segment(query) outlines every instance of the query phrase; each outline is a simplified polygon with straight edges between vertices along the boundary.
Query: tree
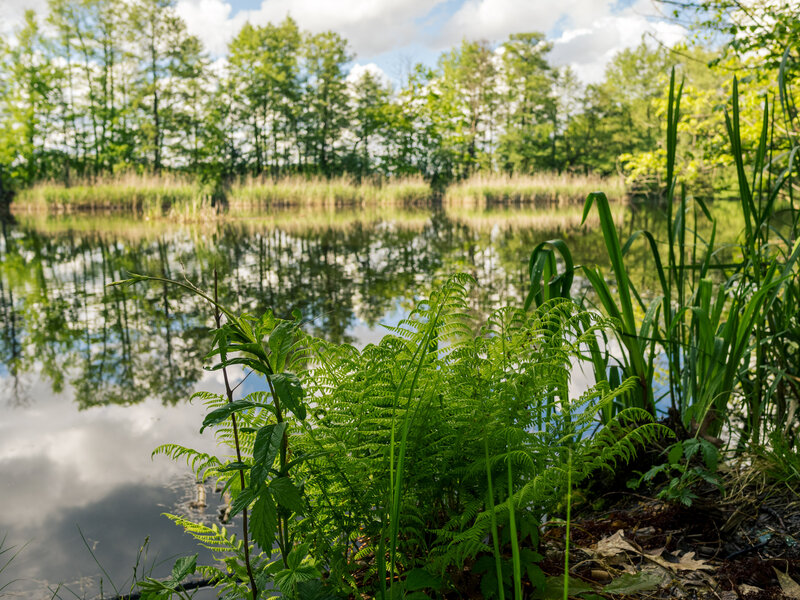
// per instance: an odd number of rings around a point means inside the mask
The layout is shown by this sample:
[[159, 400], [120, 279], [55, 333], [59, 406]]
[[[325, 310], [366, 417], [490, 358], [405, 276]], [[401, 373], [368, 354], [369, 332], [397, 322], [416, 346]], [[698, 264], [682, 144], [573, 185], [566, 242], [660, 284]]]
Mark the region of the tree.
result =
[[[351, 85], [352, 107], [353, 120], [351, 126], [351, 131], [354, 138], [354, 143], [350, 153], [351, 157], [351, 164], [350, 169], [362, 178], [373, 170], [373, 162], [369, 152], [376, 138], [392, 136], [390, 130], [393, 113], [389, 107], [392, 90], [391, 84], [383, 82], [378, 76], [369, 70], [365, 70]], [[385, 149], [385, 140], [380, 140], [380, 147]]]
[[552, 47], [541, 33], [512, 34], [508, 41], [502, 45], [502, 68], [505, 85], [503, 96], [502, 132], [499, 143], [499, 168], [509, 173], [529, 173], [535, 168], [547, 167], [552, 168], [555, 130], [553, 122], [557, 117], [557, 108], [551, 91], [553, 82], [546, 56]]
[[305, 61], [306, 83], [302, 102], [306, 109], [302, 116], [305, 151], [305, 162], [308, 168], [330, 177], [338, 169], [336, 151], [336, 144], [349, 120], [349, 106], [344, 69], [344, 65], [351, 60], [346, 41], [335, 32], [324, 32], [319, 34], [308, 36], [305, 41]]

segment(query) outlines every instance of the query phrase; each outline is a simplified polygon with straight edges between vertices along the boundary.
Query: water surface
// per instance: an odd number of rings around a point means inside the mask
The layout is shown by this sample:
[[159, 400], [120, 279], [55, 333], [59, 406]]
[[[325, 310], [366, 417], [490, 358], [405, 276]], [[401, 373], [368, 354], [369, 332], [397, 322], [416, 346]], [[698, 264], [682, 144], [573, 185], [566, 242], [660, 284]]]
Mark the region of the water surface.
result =
[[[536, 243], [553, 238], [566, 238], [577, 262], [607, 266], [602, 238], [592, 217], [582, 228], [580, 206], [554, 209], [438, 210], [360, 212], [311, 210], [249, 216], [199, 224], [140, 221], [129, 215], [99, 216], [23, 217], [4, 222], [0, 239], [0, 347], [0, 539], [6, 534], [6, 546], [28, 544], [0, 580], [21, 579], [3, 591], [12, 598], [50, 598], [60, 583], [58, 598], [94, 597], [102, 587], [106, 596], [128, 578], [148, 535], [147, 558], [140, 560], [155, 577], [167, 574], [172, 556], [198, 551], [192, 540], [160, 514], [168, 511], [215, 523], [221, 500], [208, 485], [207, 508], [191, 508], [197, 488], [186, 467], [149, 454], [160, 443], [175, 442], [211, 452], [214, 438], [198, 433], [204, 406], [186, 402], [194, 390], [222, 391], [219, 374], [201, 370], [213, 319], [206, 305], [173, 287], [154, 284], [112, 289], [106, 285], [133, 272], [188, 279], [202, 289], [211, 289], [216, 269], [221, 301], [235, 310], [259, 314], [270, 308], [284, 318], [299, 309], [313, 335], [361, 346], [381, 339], [381, 323], [395, 324], [430, 287], [457, 270], [469, 273], [477, 280], [470, 299], [477, 314], [507, 303], [521, 304], [527, 285], [527, 257]], [[617, 209], [621, 232], [642, 228], [657, 230], [662, 220], [657, 211]], [[632, 278], [644, 289], [651, 285], [653, 276], [644, 246], [631, 249]], [[726, 230], [733, 237], [737, 230], [733, 216]], [[576, 290], [586, 285], [578, 276]]]

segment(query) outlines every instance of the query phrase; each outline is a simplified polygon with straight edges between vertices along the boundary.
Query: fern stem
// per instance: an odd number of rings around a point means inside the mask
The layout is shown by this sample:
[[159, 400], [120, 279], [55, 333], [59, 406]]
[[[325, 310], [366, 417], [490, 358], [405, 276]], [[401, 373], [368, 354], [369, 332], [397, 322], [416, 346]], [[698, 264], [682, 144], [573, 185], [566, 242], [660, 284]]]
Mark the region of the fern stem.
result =
[[514, 575], [515, 600], [522, 600], [521, 562], [520, 555], [515, 518], [515, 511], [513, 493], [513, 474], [512, 470], [510, 448], [507, 457], [508, 498], [507, 500], [509, 511], [509, 523], [512, 548], [512, 556]]
[[499, 545], [496, 514], [495, 509], [493, 488], [490, 464], [489, 460], [488, 437], [484, 427], [484, 443], [485, 467], [488, 487], [487, 492], [487, 508], [490, 512], [492, 537], [498, 588], [499, 600], [505, 600], [504, 594], [502, 570]]
[[569, 576], [569, 562], [570, 540], [571, 508], [571, 486], [572, 464], [572, 451], [570, 448], [568, 451], [567, 478], [567, 506], [565, 536], [565, 554], [564, 573], [563, 596], [563, 600], [568, 600]]
[[[253, 600], [257, 600], [258, 594], [258, 590], [253, 573], [249, 553], [248, 524], [248, 512], [246, 506], [243, 510], [243, 547], [246, 569], [250, 583]], [[215, 308], [214, 313], [217, 329], [221, 328], [221, 314], [217, 300], [218, 298], [218, 276], [216, 268], [214, 271], [214, 299], [213, 303]], [[236, 414], [231, 414], [232, 424], [237, 461], [242, 463], [241, 449], [236, 418]], [[223, 366], [222, 370], [227, 399], [229, 403], [233, 402], [233, 391], [230, 385], [226, 367]], [[245, 478], [243, 470], [239, 470], [240, 485], [243, 492], [246, 487]]]

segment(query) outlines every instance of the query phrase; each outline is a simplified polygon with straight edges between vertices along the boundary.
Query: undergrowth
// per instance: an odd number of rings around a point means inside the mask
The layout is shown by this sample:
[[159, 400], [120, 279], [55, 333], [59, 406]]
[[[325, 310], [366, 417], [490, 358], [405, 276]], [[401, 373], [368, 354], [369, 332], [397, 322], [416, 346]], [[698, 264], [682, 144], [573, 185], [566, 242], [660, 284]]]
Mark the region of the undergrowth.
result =
[[228, 321], [217, 329], [210, 358], [220, 370], [239, 364], [264, 378], [264, 390], [239, 399], [209, 392], [197, 394], [210, 409], [202, 427], [212, 427], [223, 451], [215, 456], [168, 444], [154, 451], [188, 463], [199, 478], [215, 478], [233, 495], [233, 514], [250, 510], [250, 528], [239, 538], [218, 527], [195, 523], [173, 514], [169, 517], [214, 553], [220, 563], [198, 567], [229, 597], [335, 597], [366, 594], [379, 597], [437, 597], [449, 592], [463, 593], [477, 582], [464, 579], [464, 568], [470, 569], [486, 597], [523, 597], [523, 589], [545, 585], [537, 553], [539, 529], [545, 516], [559, 510], [569, 489], [597, 470], [612, 469], [631, 458], [639, 446], [651, 444], [671, 433], [645, 410], [629, 407], [601, 426], [599, 417], [612, 403], [635, 390], [635, 379], [627, 380], [612, 391], [604, 381], [578, 394], [570, 394], [570, 370], [610, 322], [565, 300], [556, 299], [529, 313], [513, 307], [502, 308], [477, 325], [467, 306], [471, 277], [457, 274], [411, 312], [378, 343], [359, 350], [349, 345], [335, 345], [302, 333], [299, 321], [283, 321], [268, 313], [261, 317], [227, 315]]

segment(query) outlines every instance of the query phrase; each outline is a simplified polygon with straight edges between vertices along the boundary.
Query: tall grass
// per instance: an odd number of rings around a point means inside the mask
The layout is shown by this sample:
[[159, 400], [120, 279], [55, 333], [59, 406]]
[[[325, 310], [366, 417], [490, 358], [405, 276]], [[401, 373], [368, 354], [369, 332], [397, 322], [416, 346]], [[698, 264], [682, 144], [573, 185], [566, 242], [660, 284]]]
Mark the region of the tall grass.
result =
[[13, 209], [65, 212], [72, 210], [102, 210], [115, 209], [151, 212], [161, 212], [177, 205], [196, 205], [202, 198], [202, 192], [191, 179], [172, 175], [153, 176], [139, 175], [126, 175], [113, 178], [106, 178], [94, 180], [80, 180], [69, 186], [52, 182], [41, 183], [19, 192], [12, 204]]
[[[614, 291], [598, 268], [583, 266], [582, 271], [591, 283], [603, 311], [617, 321], [616, 335], [623, 350], [621, 358], [613, 358], [593, 347], [595, 378], [612, 383], [626, 377], [635, 377], [639, 383], [638, 406], [654, 414], [658, 403], [664, 399], [692, 436], [717, 436], [732, 417], [741, 417], [739, 443], [763, 444], [767, 415], [773, 431], [787, 428], [792, 398], [798, 402], [797, 391], [785, 393], [793, 376], [774, 364], [790, 365], [785, 348], [792, 346], [787, 334], [797, 326], [792, 316], [800, 310], [797, 295], [797, 264], [800, 253], [796, 217], [790, 225], [789, 235], [777, 235], [773, 223], [775, 203], [791, 175], [796, 148], [784, 156], [789, 164], [775, 173], [767, 133], [774, 128], [775, 111], [765, 99], [760, 139], [750, 159], [751, 176], [747, 172], [739, 125], [738, 81], [734, 80], [731, 111], [725, 113], [732, 154], [737, 168], [740, 206], [745, 227], [735, 247], [738, 260], [724, 263], [716, 239], [716, 223], [708, 207], [698, 198], [692, 200], [683, 186], [678, 190], [675, 162], [682, 85], [676, 87], [673, 71], [669, 90], [667, 124], [667, 150], [666, 231], [655, 235], [648, 231], [635, 231], [623, 245], [620, 240], [604, 193], [589, 194], [584, 211], [584, 219], [596, 205], [616, 287]], [[535, 248], [530, 260], [531, 286], [527, 305], [544, 301], [551, 296], [569, 296], [574, 267], [563, 242], [553, 241]], [[625, 259], [634, 242], [644, 240], [652, 257], [659, 288], [653, 298], [644, 298], [629, 279]], [[666, 357], [669, 386], [659, 398], [654, 395], [654, 364], [658, 356]], [[706, 239], [698, 233], [703, 220], [710, 222], [710, 236]], [[560, 253], [564, 267], [557, 273], [556, 252]]]
[[377, 178], [359, 182], [347, 177], [342, 177], [329, 179], [317, 178], [290, 177], [276, 180], [248, 178], [231, 185], [227, 197], [229, 205], [268, 208], [277, 207], [330, 206], [392, 205], [417, 204], [427, 201], [431, 196], [430, 185], [421, 177], [409, 177], [397, 179], [384, 180]]
[[21, 191], [12, 204], [13, 210], [60, 212], [104, 210], [118, 210], [137, 211], [149, 217], [162, 217], [199, 220], [217, 215], [227, 207], [257, 209], [297, 207], [326, 207], [388, 205], [412, 205], [427, 201], [431, 195], [430, 187], [420, 176], [389, 180], [371, 179], [360, 182], [344, 177], [331, 179], [291, 177], [276, 180], [247, 178], [226, 186], [205, 184], [192, 178], [176, 176], [127, 175], [116, 178], [76, 181], [70, 186], [54, 183], [42, 183]]
[[625, 195], [624, 183], [620, 177], [604, 177], [593, 174], [585, 175], [565, 173], [560, 174], [544, 172], [531, 175], [476, 175], [448, 187], [443, 198], [445, 204], [467, 206], [483, 206], [495, 204], [514, 204], [565, 205], [582, 203], [588, 194], [600, 190], [605, 190], [612, 200], [622, 200]]

